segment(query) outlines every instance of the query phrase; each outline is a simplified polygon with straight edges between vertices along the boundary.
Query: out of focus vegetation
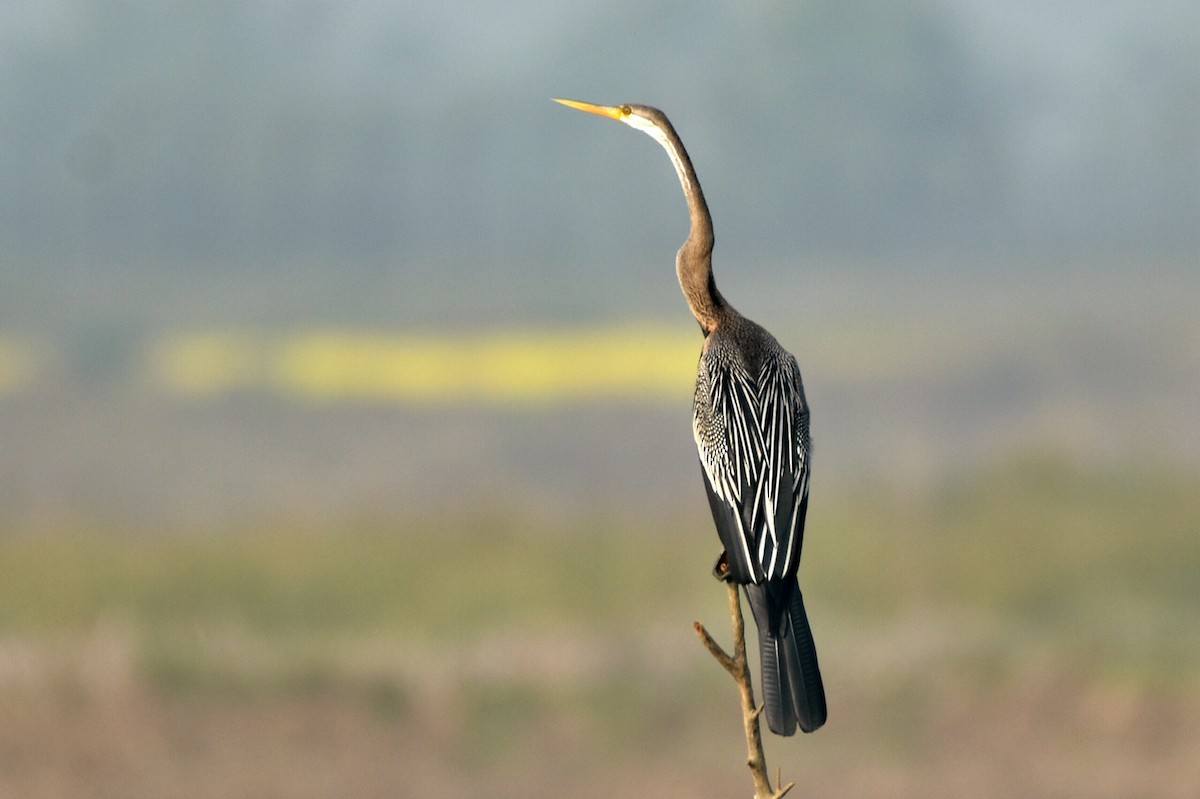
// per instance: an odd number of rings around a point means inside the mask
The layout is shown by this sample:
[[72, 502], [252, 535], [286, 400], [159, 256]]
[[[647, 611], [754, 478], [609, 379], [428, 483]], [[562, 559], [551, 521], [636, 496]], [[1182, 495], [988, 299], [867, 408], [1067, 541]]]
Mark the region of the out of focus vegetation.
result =
[[[106, 529], [62, 530], [0, 537], [0, 632], [21, 637], [76, 632], [119, 618], [143, 632], [146, 656], [189, 659], [189, 645], [171, 636], [219, 626], [280, 642], [375, 635], [454, 647], [500, 626], [538, 630], [569, 628], [606, 635], [659, 622], [666, 612], [720, 609], [721, 597], [703, 576], [718, 544], [705, 526], [640, 529], [634, 523], [579, 519], [553, 531], [512, 516], [451, 516], [449, 521], [422, 518], [333, 529], [295, 529], [272, 526], [239, 534], [127, 537]], [[972, 472], [917, 497], [878, 485], [816, 497], [810, 517], [804, 576], [819, 627], [822, 617], [879, 623], [914, 614], [956, 612], [1002, 622], [1029, 639], [1018, 650], [1037, 640], [1084, 648], [1103, 643], [1094, 667], [1118, 667], [1140, 675], [1187, 677], [1186, 658], [1199, 656], [1200, 637], [1180, 634], [1200, 605], [1200, 499], [1193, 476], [1148, 468], [1091, 471], [1055, 457], [1027, 457]]]
[[[655, 775], [673, 775], [684, 787], [701, 775], [732, 787], [741, 778], [732, 690], [690, 633], [693, 618], [724, 629], [724, 594], [706, 573], [717, 546], [705, 519], [687, 514], [668, 527], [595, 519], [529, 526], [519, 515], [482, 513], [318, 529], [267, 527], [238, 534], [130, 537], [99, 529], [11, 532], [0, 540], [0, 700], [10, 710], [8, 726], [79, 725], [64, 749], [28, 747], [11, 731], [0, 743], [21, 767], [0, 779], [0, 790], [39, 795], [43, 779], [97, 779], [88, 759], [118, 744], [103, 740], [107, 717], [123, 704], [168, 728], [195, 712], [205, 721], [195, 744], [160, 742], [157, 765], [120, 752], [102, 784], [146, 787], [158, 772], [178, 796], [219, 795], [175, 779], [190, 769], [235, 767], [216, 785], [249, 796], [256, 779], [279, 785], [277, 770], [305, 772], [304, 752], [323, 752], [333, 772], [362, 765], [340, 747], [365, 747], [386, 759], [372, 773], [381, 796], [393, 767], [434, 785], [442, 773], [498, 781], [498, 795], [554, 795], [556, 789], [595, 796], [655, 783]], [[1111, 768], [1093, 769], [1089, 757], [1110, 757], [1127, 770], [1120, 785], [1145, 784], [1151, 769], [1129, 766], [1152, 744], [1173, 786], [1200, 787], [1183, 763], [1197, 750], [1181, 708], [1200, 709], [1200, 639], [1194, 623], [1200, 608], [1200, 501], [1193, 476], [1150, 468], [1089, 469], [1055, 457], [1027, 457], [968, 473], [922, 494], [871, 484], [817, 497], [811, 513], [803, 580], [831, 694], [831, 725], [813, 738], [772, 742], [772, 756], [789, 778], [848, 789], [874, 774], [889, 795], [952, 795], [941, 782], [972, 772], [1001, 776], [995, 741], [961, 752], [945, 736], [992, 736], [1028, 760], [1025, 795], [1046, 794], [1046, 773], [1069, 784], [1055, 796], [1090, 796], [1113, 779]], [[271, 739], [253, 743], [271, 756], [251, 764], [202, 740], [227, 725], [235, 737], [248, 717]], [[291, 715], [306, 730], [299, 744], [271, 726]], [[555, 769], [546, 751], [573, 764], [571, 774]], [[1005, 728], [1022, 731], [1024, 744], [1001, 734]], [[860, 771], [840, 773], [846, 759], [857, 760]]]

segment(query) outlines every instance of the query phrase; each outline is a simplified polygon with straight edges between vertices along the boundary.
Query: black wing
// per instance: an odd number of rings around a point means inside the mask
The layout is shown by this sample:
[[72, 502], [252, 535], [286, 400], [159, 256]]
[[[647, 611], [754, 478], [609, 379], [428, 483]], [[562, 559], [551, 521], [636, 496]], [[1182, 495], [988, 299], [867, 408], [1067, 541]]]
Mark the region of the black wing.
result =
[[795, 575], [798, 566], [808, 491], [808, 411], [798, 368], [793, 358], [777, 346], [762, 361], [756, 375], [748, 371], [742, 362], [711, 337], [701, 357], [695, 397], [693, 428], [714, 520], [725, 549], [734, 581], [751, 584]]

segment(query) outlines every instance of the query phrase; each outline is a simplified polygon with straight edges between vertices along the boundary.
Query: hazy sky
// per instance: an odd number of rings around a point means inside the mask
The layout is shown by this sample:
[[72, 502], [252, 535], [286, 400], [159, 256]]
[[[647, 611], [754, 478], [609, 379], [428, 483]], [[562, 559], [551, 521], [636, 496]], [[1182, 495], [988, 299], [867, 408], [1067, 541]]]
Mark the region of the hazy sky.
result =
[[893, 6], [864, 3], [606, 5], [557, 3], [234, 2], [173, 5], [66, 1], [9, 5], [2, 13], [0, 56], [0, 250], [29, 257], [70, 249], [123, 256], [250, 260], [294, 253], [429, 258], [550, 256], [606, 243], [616, 231], [635, 249], [656, 248], [679, 237], [683, 209], [667, 161], [652, 144], [549, 104], [552, 96], [662, 105], [673, 117], [699, 166], [725, 248], [768, 257], [796, 251], [895, 252], [1061, 248], [1190, 251], [1200, 247], [1200, 48], [1194, 47], [1200, 12], [1194, 4], [928, 2]]

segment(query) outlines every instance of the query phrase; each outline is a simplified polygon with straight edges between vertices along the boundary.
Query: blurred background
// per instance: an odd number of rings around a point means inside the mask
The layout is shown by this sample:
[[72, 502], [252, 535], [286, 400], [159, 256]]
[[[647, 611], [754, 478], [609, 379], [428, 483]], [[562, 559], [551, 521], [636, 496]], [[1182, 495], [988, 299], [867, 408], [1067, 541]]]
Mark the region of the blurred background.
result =
[[700, 341], [672, 270], [688, 221], [676, 178], [660, 147], [624, 127], [556, 107], [550, 97], [659, 105], [670, 115], [697, 165], [716, 223], [715, 268], [723, 293], [798, 356], [813, 411], [814, 477], [802, 577], [829, 694], [830, 723], [813, 737], [768, 741], [768, 760], [802, 795], [1191, 797], [1200, 792], [1200, 200], [1200, 9], [1193, 2], [807, 2], [779, 4], [288, 2], [116, 3], [60, 0], [0, 7], [0, 784], [0, 797], [417, 796], [719, 796], [749, 791], [735, 690], [690, 631], [697, 618], [726, 641], [725, 593], [707, 574], [717, 549], [690, 434], [691, 382]]

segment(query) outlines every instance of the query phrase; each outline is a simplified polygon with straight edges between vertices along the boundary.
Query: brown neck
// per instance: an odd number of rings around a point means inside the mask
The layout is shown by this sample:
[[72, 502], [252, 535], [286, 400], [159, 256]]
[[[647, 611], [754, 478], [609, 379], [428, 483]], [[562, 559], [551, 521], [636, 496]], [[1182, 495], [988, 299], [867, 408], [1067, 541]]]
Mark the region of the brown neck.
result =
[[716, 287], [711, 267], [711, 237], [707, 246], [697, 245], [690, 236], [677, 253], [677, 273], [682, 291], [693, 314], [706, 334], [716, 330], [730, 308]]
[[702, 190], [684, 146], [675, 131], [668, 126], [661, 142], [667, 151], [675, 167], [687, 201], [690, 219], [690, 233], [677, 254], [677, 273], [683, 293], [693, 314], [706, 334], [716, 329], [731, 309], [716, 287], [711, 264], [711, 256], [714, 240], [712, 221]]

